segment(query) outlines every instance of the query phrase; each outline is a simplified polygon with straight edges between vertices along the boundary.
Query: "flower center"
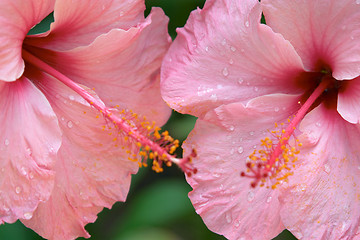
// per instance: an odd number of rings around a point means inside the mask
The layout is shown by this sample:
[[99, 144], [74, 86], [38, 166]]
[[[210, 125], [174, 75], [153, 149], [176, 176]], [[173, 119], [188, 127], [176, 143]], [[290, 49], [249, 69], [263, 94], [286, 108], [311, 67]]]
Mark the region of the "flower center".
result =
[[[256, 150], [250, 155], [246, 164], [247, 169], [246, 172], [241, 172], [240, 176], [254, 179], [253, 180], [250, 187], [256, 187], [257, 185], [264, 186], [269, 179], [273, 190], [282, 182], [287, 180], [288, 176], [293, 175], [292, 169], [295, 163], [298, 159], [296, 155], [300, 153], [299, 147], [302, 145], [296, 138], [294, 146], [290, 146], [289, 141], [298, 125], [307, 113], [312, 109], [319, 99], [324, 101], [324, 94], [333, 89], [336, 82], [332, 77], [325, 75], [321, 80], [319, 84], [307, 99], [303, 103], [301, 107], [293, 117], [288, 119], [288, 124], [286, 128], [283, 128], [284, 124], [280, 124], [281, 128], [280, 130], [271, 131], [271, 138], [267, 137], [261, 141], [262, 150]], [[279, 127], [276, 123], [275, 128]]]
[[[188, 157], [180, 159], [173, 156], [174, 152], [179, 145], [179, 141], [172, 138], [167, 131], [160, 133], [161, 128], [155, 126], [155, 123], [146, 121], [146, 117], [141, 117], [129, 110], [120, 110], [116, 108], [109, 108], [100, 101], [84, 88], [67, 77], [35, 56], [23, 49], [22, 56], [25, 61], [37, 67], [43, 71], [54, 77], [74, 91], [87, 101], [91, 107], [95, 108], [99, 113], [98, 117], [102, 116], [108, 120], [109, 127], [102, 126], [102, 130], [111, 129], [117, 129], [123, 140], [124, 145], [128, 147], [129, 160], [139, 162], [139, 166], [147, 166], [147, 159], [153, 160], [153, 165], [152, 169], [157, 172], [163, 172], [163, 164], [170, 167], [173, 163], [177, 165], [188, 175], [198, 172], [191, 164], [192, 158], [196, 157], [195, 149]], [[113, 140], [117, 141], [118, 137]]]

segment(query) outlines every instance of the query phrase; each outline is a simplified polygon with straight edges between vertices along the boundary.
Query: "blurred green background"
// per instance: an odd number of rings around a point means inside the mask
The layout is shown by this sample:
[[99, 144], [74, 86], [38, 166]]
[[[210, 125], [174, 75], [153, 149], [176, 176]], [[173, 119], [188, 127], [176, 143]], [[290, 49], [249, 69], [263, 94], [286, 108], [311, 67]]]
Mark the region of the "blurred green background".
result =
[[[203, 223], [201, 219], [195, 212], [187, 196], [188, 193], [191, 189], [185, 180], [183, 173], [175, 167], [165, 169], [164, 173], [158, 174], [154, 173], [150, 168], [144, 168], [140, 170], [138, 174], [134, 176], [129, 194], [126, 203], [116, 203], [111, 210], [105, 209], [100, 213], [97, 221], [93, 224], [88, 224], [86, 228], [92, 236], [90, 239], [113, 240], [223, 240], [225, 238], [209, 231]], [[202, 8], [205, 0], [146, 0], [147, 9], [145, 15], [149, 13], [151, 7], [158, 6], [162, 8], [170, 19], [169, 26], [169, 32], [172, 38], [176, 37], [176, 27], [183, 27], [189, 14], [192, 10], [198, 7]], [[196, 118], [188, 115], [183, 115], [174, 112], [168, 122], [163, 128], [169, 130], [172, 136], [180, 140], [184, 140], [195, 124]], [[0, 226], [0, 239], [10, 240], [14, 239], [19, 240], [31, 240], [42, 239], [37, 234], [23, 226], [19, 221], [13, 224], [5, 224]], [[42, 32], [47, 30], [52, 19], [52, 14], [41, 24], [35, 29], [31, 30], [30, 33]], [[297, 239], [287, 231], [285, 231], [274, 240], [292, 240]], [[177, 154], [181, 154], [180, 150]]]

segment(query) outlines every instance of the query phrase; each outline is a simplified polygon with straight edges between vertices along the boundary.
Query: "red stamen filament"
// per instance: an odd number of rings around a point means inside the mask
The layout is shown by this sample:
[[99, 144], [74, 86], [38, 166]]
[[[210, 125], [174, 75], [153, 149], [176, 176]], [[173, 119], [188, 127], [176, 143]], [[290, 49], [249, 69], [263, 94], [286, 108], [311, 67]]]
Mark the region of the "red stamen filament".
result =
[[167, 166], [171, 166], [171, 163], [178, 165], [186, 174], [191, 175], [192, 173], [196, 173], [197, 169], [192, 166], [191, 162], [192, 158], [196, 157], [195, 149], [188, 157], [180, 159], [172, 155], [175, 150], [178, 146], [178, 141], [171, 138], [166, 132], [162, 134], [159, 133], [160, 128], [155, 127], [153, 126], [147, 129], [154, 129], [153, 138], [149, 138], [149, 135], [145, 135], [140, 132], [133, 123], [119, 116], [125, 112], [116, 112], [117, 109], [111, 109], [106, 106], [100, 101], [90, 94], [89, 92], [66, 76], [27, 51], [23, 49], [22, 56], [24, 60], [52, 76], [67, 86], [78, 94], [88, 102], [93, 107], [101, 113], [107, 119], [126, 135], [125, 140], [131, 138], [136, 144], [138, 148], [142, 147], [143, 149], [140, 155], [145, 158], [149, 158], [153, 160], [153, 169], [157, 172], [162, 172], [162, 163], [164, 162]]
[[[255, 187], [261, 182], [260, 186], [264, 186], [267, 178], [276, 179], [276, 183], [271, 185], [274, 189], [281, 181], [286, 180], [288, 176], [292, 175], [290, 167], [287, 163], [293, 163], [297, 161], [297, 157], [295, 155], [300, 152], [294, 147], [289, 147], [289, 140], [298, 125], [314, 103], [327, 88], [333, 80], [329, 77], [325, 76], [315, 90], [297, 112], [295, 116], [292, 119], [288, 118], [289, 124], [286, 129], [281, 129], [280, 135], [275, 135], [280, 131], [272, 131], [278, 141], [276, 144], [268, 137], [261, 141], [265, 149], [265, 150], [254, 151], [249, 157], [250, 161], [246, 163], [247, 172], [241, 172], [241, 176], [255, 179], [251, 184], [252, 187]], [[279, 176], [280, 171], [284, 169], [288, 171]], [[300, 142], [297, 146], [301, 146]]]

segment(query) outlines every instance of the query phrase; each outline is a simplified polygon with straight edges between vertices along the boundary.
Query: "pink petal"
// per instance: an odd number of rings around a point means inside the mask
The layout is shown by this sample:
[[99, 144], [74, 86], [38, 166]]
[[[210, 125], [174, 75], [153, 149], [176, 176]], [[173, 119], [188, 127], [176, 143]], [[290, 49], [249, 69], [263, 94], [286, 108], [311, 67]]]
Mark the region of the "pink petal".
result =
[[296, 89], [292, 81], [299, 72], [303, 71], [301, 60], [291, 45], [280, 35], [275, 33], [267, 26], [260, 23], [261, 10], [257, 0], [233, 1], [229, 0], [207, 1], [203, 9], [192, 12], [185, 28], [179, 30], [178, 35], [165, 58], [162, 68], [161, 84], [163, 97], [168, 104], [177, 111], [189, 113], [198, 116], [202, 116], [208, 111], [222, 104], [240, 101], [246, 101], [255, 97], [270, 93], [296, 93]]
[[55, 20], [51, 27], [49, 35], [45, 38], [38, 39], [36, 38], [29, 38], [26, 42], [27, 44], [54, 50], [68, 50], [80, 46], [84, 46], [88, 45], [96, 39], [100, 35], [106, 33], [115, 28], [118, 28], [126, 30], [133, 26], [135, 26], [144, 19], [144, 14], [145, 6], [143, 0], [130, 0], [118, 1], [96, 0], [79, 1], [65, 0], [60, 1], [56, 1], [54, 13]]
[[357, 124], [360, 123], [360, 79], [359, 77], [355, 79], [350, 81], [346, 81], [345, 86], [344, 88], [339, 90], [337, 104], [338, 102], [337, 109], [338, 111], [341, 116], [346, 120], [351, 123]]
[[357, 77], [360, 73], [360, 45], [357, 40], [360, 36], [360, 5], [354, 0], [345, 0], [341, 1], [335, 0], [310, 0], [298, 1], [276, 0], [265, 0], [261, 2], [264, 7], [264, 14], [266, 19], [266, 23], [275, 31], [281, 33], [285, 38], [289, 40], [301, 57], [307, 70], [312, 71], [327, 66], [319, 66], [319, 62], [326, 64], [332, 71], [333, 76], [337, 79], [349, 79]]
[[82, 98], [52, 77], [35, 72], [31, 77], [37, 79], [36, 83], [42, 90], [50, 102], [59, 119], [59, 123], [63, 134], [63, 142], [58, 154], [59, 158], [55, 167], [56, 171], [55, 186], [50, 200], [39, 205], [32, 219], [24, 222], [26, 226], [30, 227], [44, 237], [51, 239], [72, 239], [80, 236], [89, 237], [83, 226], [90, 222], [94, 222], [99, 212], [105, 207], [109, 208], [117, 201], [124, 201], [128, 193], [131, 175], [137, 171], [138, 164], [128, 160], [128, 155], [122, 147], [126, 147], [118, 130], [105, 130], [109, 124], [87, 103]]
[[48, 15], [53, 9], [55, 0], [2, 0], [0, 3], [0, 74], [0, 80], [7, 81], [13, 81], [21, 76], [24, 70], [24, 63], [21, 56], [21, 50], [24, 38], [30, 29]]
[[13, 83], [2, 83], [0, 93], [0, 107], [2, 111], [1, 117], [0, 140], [0, 222], [13, 222], [20, 218], [30, 218], [32, 213], [40, 202], [48, 199], [53, 188], [54, 178], [53, 166], [56, 159], [56, 154], [61, 144], [61, 135], [57, 119], [49, 103], [39, 90], [26, 78], [22, 78]]
[[159, 87], [159, 70], [162, 59], [169, 46], [169, 40], [167, 32], [167, 18], [160, 9], [155, 9], [153, 13], [148, 17], [146, 21], [137, 27], [131, 28], [127, 31], [115, 29], [97, 38], [91, 45], [64, 52], [50, 52], [46, 50], [32, 49], [35, 54], [48, 63], [73, 80], [94, 89], [97, 94], [106, 104], [111, 106], [118, 105], [122, 108], [127, 109], [131, 109], [139, 114], [148, 116], [160, 125], [166, 122], [170, 114], [170, 109], [164, 102], [161, 97]]
[[305, 117], [301, 125], [301, 130], [305, 133], [301, 137], [306, 143], [301, 149], [299, 167], [294, 171], [294, 175], [289, 178], [290, 182], [286, 189], [281, 194], [281, 203], [283, 207], [281, 214], [282, 219], [286, 226], [298, 239], [324, 239], [328, 240], [353, 239], [359, 227], [360, 211], [360, 191], [358, 185], [360, 181], [360, 160], [359, 156], [360, 136], [359, 125], [353, 125], [343, 120], [335, 110], [330, 110], [321, 105]]
[[223, 235], [229, 239], [271, 239], [280, 233], [284, 228], [279, 216], [280, 206], [278, 200], [278, 191], [260, 187], [254, 188], [250, 186], [252, 179], [239, 176], [245, 170], [247, 157], [253, 152], [255, 146], [260, 147], [261, 140], [267, 136], [269, 130], [274, 130], [274, 122], [284, 122], [298, 107], [298, 96], [280, 94], [261, 97], [252, 100], [245, 106], [239, 102], [221, 106], [208, 113], [203, 120], [198, 120], [193, 131], [187, 140], [184, 146], [186, 150], [196, 149], [198, 156], [193, 162], [198, 172], [191, 177], [187, 179], [189, 183], [194, 189], [189, 196], [196, 210], [201, 216], [210, 230]]

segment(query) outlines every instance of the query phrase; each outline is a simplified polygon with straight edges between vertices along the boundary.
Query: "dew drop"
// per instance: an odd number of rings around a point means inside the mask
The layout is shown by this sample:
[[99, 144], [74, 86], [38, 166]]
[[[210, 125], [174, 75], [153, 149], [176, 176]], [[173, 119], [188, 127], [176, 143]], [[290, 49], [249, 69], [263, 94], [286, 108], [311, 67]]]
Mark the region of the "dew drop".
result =
[[238, 228], [240, 225], [240, 221], [235, 221], [235, 222], [234, 226]]
[[226, 44], [226, 39], [223, 39], [221, 43], [224, 47]]
[[209, 51], [209, 47], [207, 45], [205, 48], [206, 53], [207, 52]]
[[258, 87], [254, 87], [254, 91], [257, 92], [259, 90]]
[[230, 131], [234, 131], [235, 127], [234, 126], [230, 126], [229, 129]]
[[249, 132], [249, 135], [253, 136], [255, 133], [256, 132], [253, 131]]
[[216, 160], [220, 160], [220, 156], [216, 156]]
[[233, 155], [235, 151], [233, 148], [230, 150], [230, 154]]
[[255, 196], [254, 192], [250, 191], [249, 190], [247, 197], [248, 202], [252, 202], [254, 200]]
[[32, 179], [34, 178], [34, 173], [32, 172], [29, 173], [29, 178]]
[[227, 223], [231, 223], [232, 222], [232, 218], [230, 213], [226, 213], [225, 215], [226, 221]]
[[274, 110], [275, 112], [279, 112], [280, 108], [279, 110], [279, 107], [275, 107]]
[[26, 176], [27, 175], [27, 171], [26, 171], [25, 167], [21, 167], [20, 171], [23, 176]]
[[238, 81], [238, 84], [241, 85], [242, 85], [242, 84], [244, 81], [241, 77]]
[[23, 218], [24, 216], [24, 219], [28, 220], [32, 218], [33, 214], [30, 212], [26, 212], [28, 213], [24, 213]]
[[65, 121], [65, 118], [63, 117], [60, 118], [62, 119], [60, 120]]
[[241, 154], [244, 152], [243, 146], [242, 148], [241, 145], [238, 149], [238, 153]]
[[67, 124], [68, 128], [70, 128], [70, 130], [73, 126], [73, 122], [72, 121], [68, 121]]
[[225, 77], [229, 75], [228, 69], [225, 67], [222, 71], [222, 73]]
[[318, 122], [315, 124], [317, 127], [321, 127], [321, 124], [322, 123]]
[[4, 144], [6, 145], [4, 146], [8, 146], [10, 142], [8, 139], [5, 139]]
[[75, 100], [75, 97], [72, 95], [70, 95], [69, 98], [72, 102], [73, 101]]
[[19, 186], [18, 185], [15, 189], [15, 191], [18, 195], [22, 190], [20, 186]]
[[243, 49], [239, 50], [243, 53], [246, 51]]
[[222, 175], [220, 173], [216, 173], [216, 172], [212, 174], [213, 177], [218, 178]]
[[246, 21], [245, 24], [246, 27], [249, 27], [250, 25], [249, 21]]
[[324, 167], [324, 171], [329, 174], [331, 170], [329, 165], [327, 164], [325, 164]]
[[236, 50], [237, 49], [233, 46], [230, 47], [230, 48], [232, 52], [235, 52]]
[[120, 17], [122, 17], [124, 14], [124, 12], [122, 11], [119, 12]]
[[230, 63], [232, 65], [234, 62], [233, 58], [232, 60], [231, 58], [229, 61], [229, 65]]
[[270, 203], [272, 199], [272, 198], [273, 197], [269, 196], [266, 201], [266, 203]]
[[217, 100], [217, 95], [216, 94], [212, 94], [210, 98], [213, 102], [216, 102]]

